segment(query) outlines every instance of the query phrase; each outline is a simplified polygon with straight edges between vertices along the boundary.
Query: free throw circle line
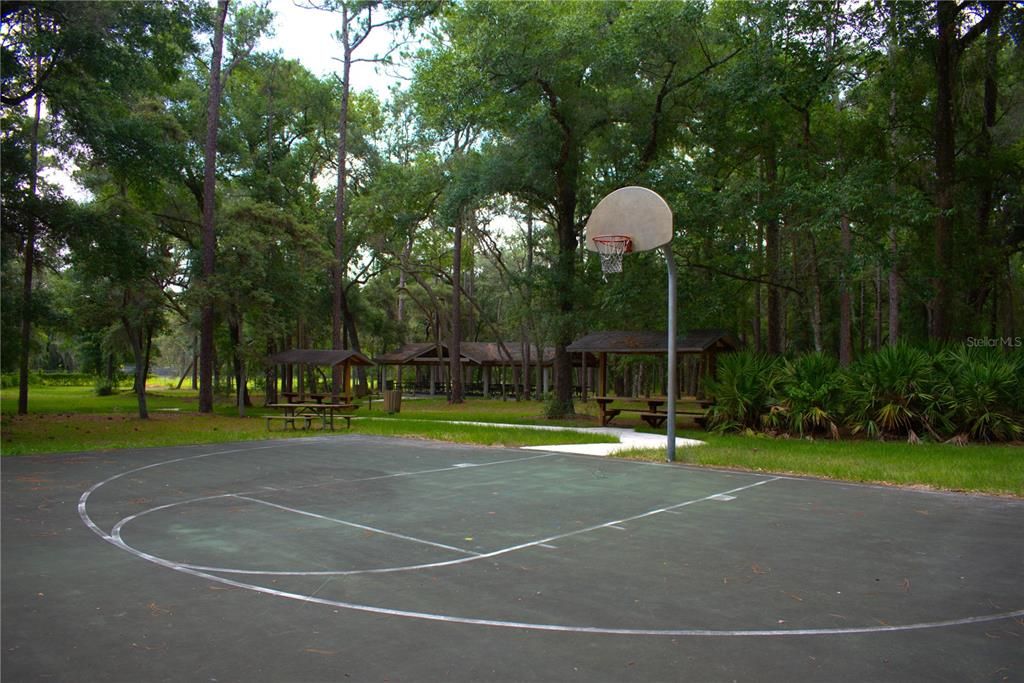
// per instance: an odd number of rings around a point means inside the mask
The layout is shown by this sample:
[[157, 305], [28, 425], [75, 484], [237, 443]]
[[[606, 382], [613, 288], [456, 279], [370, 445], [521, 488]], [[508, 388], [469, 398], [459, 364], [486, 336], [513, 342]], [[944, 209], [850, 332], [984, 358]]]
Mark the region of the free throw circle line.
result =
[[[86, 527], [106, 542], [138, 558], [169, 569], [228, 586], [283, 598], [366, 613], [411, 618], [430, 621], [547, 632], [562, 632], [603, 635], [681, 637], [758, 637], [827, 636], [900, 632], [960, 626], [1024, 618], [1024, 609], [962, 618], [897, 625], [883, 625], [856, 627], [806, 629], [646, 629], [612, 628], [578, 625], [545, 624], [485, 619], [394, 609], [335, 600], [274, 589], [221, 576], [169, 561], [128, 546], [120, 538], [102, 530], [87, 512], [88, 500], [94, 492], [103, 486], [124, 476], [155, 467], [194, 459], [245, 451], [269, 449], [277, 446], [262, 446], [213, 452], [156, 463], [124, 472], [97, 483], [84, 492], [78, 501], [78, 513]], [[463, 561], [483, 558], [464, 558]], [[764, 480], [755, 485], [766, 483], [770, 480]], [[130, 517], [118, 523], [119, 527]]]
[[[382, 574], [440, 568], [493, 558], [533, 547], [549, 545], [556, 541], [606, 528], [621, 528], [622, 524], [678, 509], [777, 481], [781, 477], [772, 477], [739, 487], [689, 500], [669, 506], [657, 508], [624, 518], [614, 520], [484, 553], [476, 553], [466, 557], [421, 564], [364, 569], [342, 570], [321, 570], [299, 571], [241, 569], [182, 563], [174, 563], [180, 567], [200, 571], [244, 575], [288, 576], [349, 576], [365, 574]], [[118, 522], [110, 534], [122, 547], [135, 549], [122, 539], [121, 530], [125, 524], [145, 514], [175, 506], [187, 504], [194, 501], [182, 501], [132, 515]], [[269, 504], [286, 510], [352, 526], [360, 526], [353, 523], [338, 520], [280, 506]], [[218, 496], [210, 496], [194, 499], [199, 501], [228, 496], [232, 494], [225, 494]], [[431, 543], [450, 550], [457, 550], [452, 547]], [[461, 553], [472, 552], [458, 548]], [[417, 540], [406, 536], [406, 540]], [[247, 499], [244, 495], [235, 497]]]
[[757, 637], [824, 636], [882, 633], [919, 630], [967, 625], [1024, 617], [1024, 609], [995, 614], [901, 625], [884, 625], [860, 627], [805, 629], [654, 629], [612, 628], [580, 625], [550, 624], [484, 619], [397, 609], [334, 600], [256, 585], [187, 567], [135, 549], [109, 535], [102, 533], [86, 513], [86, 524], [91, 529], [98, 532], [105, 541], [139, 558], [173, 570], [224, 585], [282, 598], [366, 613], [448, 623], [547, 632], [561, 632], [600, 635], [682, 637]]

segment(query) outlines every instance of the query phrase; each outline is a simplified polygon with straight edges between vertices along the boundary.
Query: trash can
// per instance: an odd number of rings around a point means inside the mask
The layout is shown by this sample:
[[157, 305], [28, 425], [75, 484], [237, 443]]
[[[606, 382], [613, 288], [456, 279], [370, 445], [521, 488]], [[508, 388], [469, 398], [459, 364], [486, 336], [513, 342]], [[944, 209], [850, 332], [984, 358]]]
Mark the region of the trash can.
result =
[[397, 390], [386, 390], [383, 392], [384, 410], [388, 413], [399, 413], [401, 406], [401, 391]]

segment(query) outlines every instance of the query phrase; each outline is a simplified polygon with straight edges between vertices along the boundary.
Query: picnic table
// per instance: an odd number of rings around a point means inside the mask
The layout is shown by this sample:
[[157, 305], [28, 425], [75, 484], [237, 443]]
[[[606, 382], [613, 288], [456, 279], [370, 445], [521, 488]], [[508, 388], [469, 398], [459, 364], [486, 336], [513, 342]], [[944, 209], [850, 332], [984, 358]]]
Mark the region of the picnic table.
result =
[[306, 403], [309, 398], [316, 403], [320, 404], [326, 399], [330, 398], [333, 403], [341, 403], [335, 395], [325, 392], [309, 392], [303, 393], [288, 391], [283, 391], [279, 394], [284, 397], [288, 403]]
[[[660, 427], [667, 419], [667, 412], [663, 407], [667, 402], [667, 397], [663, 396], [631, 397], [593, 396], [593, 400], [598, 404], [601, 426], [607, 426], [610, 421], [622, 413], [638, 413], [641, 419], [654, 428]], [[699, 424], [704, 418], [704, 409], [714, 402], [692, 396], [685, 396], [678, 399], [675, 412], [677, 416], [692, 416]], [[689, 409], [680, 409], [682, 403], [696, 403], [698, 407]], [[611, 407], [612, 402], [621, 404], [615, 407]]]
[[325, 403], [321, 402], [311, 403], [307, 402], [299, 403], [268, 403], [269, 408], [281, 411], [280, 415], [266, 415], [268, 431], [272, 422], [281, 421], [285, 430], [289, 425], [294, 429], [298, 429], [297, 423], [302, 423], [302, 429], [309, 429], [312, 423], [318, 421], [322, 429], [334, 429], [334, 417], [345, 419], [346, 427], [350, 427], [352, 414], [359, 406], [351, 403]]

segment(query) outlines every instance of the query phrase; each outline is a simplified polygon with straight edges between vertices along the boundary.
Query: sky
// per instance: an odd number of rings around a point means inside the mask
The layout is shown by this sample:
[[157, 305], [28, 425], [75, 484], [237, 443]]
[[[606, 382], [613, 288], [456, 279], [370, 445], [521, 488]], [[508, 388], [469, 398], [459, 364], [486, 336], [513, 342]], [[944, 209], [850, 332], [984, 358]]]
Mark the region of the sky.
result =
[[[257, 48], [262, 51], [280, 50], [284, 57], [298, 60], [315, 75], [322, 76], [341, 72], [340, 46], [333, 36], [340, 28], [340, 15], [321, 10], [309, 9], [296, 5], [296, 0], [269, 0], [269, 9], [274, 12], [275, 36], [262, 39]], [[382, 100], [388, 97], [388, 87], [396, 82], [395, 78], [388, 74], [386, 69], [371, 63], [360, 62], [353, 65], [351, 76], [353, 90], [373, 89]], [[355, 52], [355, 58], [370, 59], [387, 51], [392, 37], [391, 33], [377, 28]], [[309, 1], [297, 0], [307, 6]]]

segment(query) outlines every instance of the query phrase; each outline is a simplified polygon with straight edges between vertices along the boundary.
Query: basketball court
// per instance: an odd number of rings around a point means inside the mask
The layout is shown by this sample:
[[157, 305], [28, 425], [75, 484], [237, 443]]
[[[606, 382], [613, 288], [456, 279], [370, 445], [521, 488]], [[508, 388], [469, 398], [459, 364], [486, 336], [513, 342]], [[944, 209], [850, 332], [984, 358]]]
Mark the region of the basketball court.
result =
[[465, 680], [702, 680], [1020, 680], [1024, 671], [1024, 501], [856, 485], [782, 476], [643, 463], [537, 450], [485, 448], [355, 435], [334, 435], [277, 441], [3, 460], [3, 670], [5, 680]]

